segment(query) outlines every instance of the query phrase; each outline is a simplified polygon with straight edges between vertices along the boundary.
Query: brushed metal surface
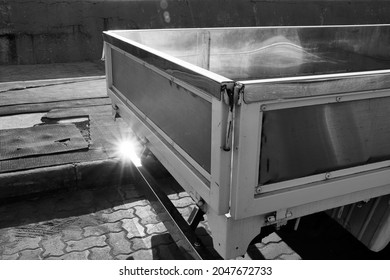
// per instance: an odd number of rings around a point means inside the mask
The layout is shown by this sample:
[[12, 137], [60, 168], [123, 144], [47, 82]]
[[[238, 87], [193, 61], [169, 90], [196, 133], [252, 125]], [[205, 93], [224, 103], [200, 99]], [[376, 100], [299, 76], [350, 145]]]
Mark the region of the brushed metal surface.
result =
[[[222, 77], [213, 73], [200, 68], [195, 68], [196, 64], [192, 64], [191, 62], [196, 61], [196, 55], [195, 60], [191, 60], [192, 55], [191, 54], [183, 56], [179, 55], [178, 51], [173, 52], [163, 48], [162, 50], [157, 51], [155, 50], [145, 49], [146, 46], [139, 46], [126, 42], [126, 37], [120, 33], [117, 35], [111, 31], [111, 33], [104, 33], [103, 36], [105, 41], [122, 50], [165, 72], [171, 76], [187, 83], [219, 99], [221, 98], [221, 92], [222, 84], [226, 82], [228, 83], [233, 81], [225, 77]], [[164, 53], [179, 58], [182, 62], [172, 61], [171, 59], [164, 57]], [[160, 34], [156, 41], [164, 40], [165, 37]], [[185, 64], [186, 56], [190, 63]], [[202, 51], [199, 52], [199, 58], [202, 54]], [[153, 32], [148, 32], [144, 30], [144, 32], [151, 33]], [[161, 47], [159, 46], [151, 46], [154, 47]]]
[[[369, 90], [389, 87], [388, 76], [368, 76], [367, 72], [390, 71], [390, 24], [380, 25], [326, 26], [268, 27], [204, 28], [145, 30], [127, 30], [109, 31], [104, 33], [104, 40], [175, 77], [220, 99], [221, 84], [239, 81], [247, 86], [243, 97], [247, 103], [273, 99], [327, 94], [328, 89], [343, 86], [348, 88], [355, 84], [354, 90]], [[363, 72], [364, 81], [359, 84], [359, 79], [351, 79], [344, 74], [358, 75]], [[326, 83], [328, 78], [318, 77], [320, 75], [331, 75], [332, 85]], [[307, 77], [309, 81], [302, 81], [301, 77]], [[365, 87], [368, 82], [371, 86]]]
[[144, 114], [197, 162], [201, 166], [210, 173], [211, 157], [211, 103], [174, 83], [122, 54], [113, 50], [112, 57], [113, 85]]
[[253, 28], [241, 29], [227, 29], [211, 30], [211, 54], [210, 70], [219, 74], [235, 80], [251, 80], [298, 76], [352, 72], [385, 69], [389, 67], [390, 33], [390, 26], [350, 26], [294, 27]]
[[112, 31], [118, 36], [151, 48], [150, 52], [158, 55], [162, 53], [170, 55], [197, 66], [202, 67], [200, 63], [204, 44], [204, 33], [209, 34], [210, 43], [209, 48], [210, 56], [209, 71], [234, 80], [252, 80], [305, 75], [354, 72], [385, 69], [390, 67], [390, 25], [359, 25], [357, 26], [276, 27], [263, 27], [188, 29], [142, 30]]
[[317, 174], [381, 161], [390, 159], [390, 97], [369, 99], [339, 103], [326, 104], [264, 112], [261, 141], [261, 150], [259, 172], [259, 184], [263, 185]]

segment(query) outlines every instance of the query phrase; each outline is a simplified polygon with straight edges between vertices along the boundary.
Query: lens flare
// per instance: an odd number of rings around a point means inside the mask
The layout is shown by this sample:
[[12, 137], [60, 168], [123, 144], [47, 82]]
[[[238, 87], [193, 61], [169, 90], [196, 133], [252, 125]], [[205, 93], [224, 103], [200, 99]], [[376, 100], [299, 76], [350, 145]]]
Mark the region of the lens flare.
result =
[[125, 139], [127, 140], [122, 140], [118, 142], [117, 149], [118, 154], [123, 160], [127, 161], [131, 161], [134, 165], [138, 167], [142, 166], [140, 157], [137, 154], [137, 143], [133, 140]]

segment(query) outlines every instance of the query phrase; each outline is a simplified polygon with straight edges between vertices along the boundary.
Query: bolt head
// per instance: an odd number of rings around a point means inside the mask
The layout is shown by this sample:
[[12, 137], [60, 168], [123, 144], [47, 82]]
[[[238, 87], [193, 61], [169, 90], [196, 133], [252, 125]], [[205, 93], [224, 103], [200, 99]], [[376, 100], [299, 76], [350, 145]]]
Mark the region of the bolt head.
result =
[[271, 223], [276, 221], [276, 217], [274, 216], [269, 216], [268, 218], [267, 216], [267, 221]]

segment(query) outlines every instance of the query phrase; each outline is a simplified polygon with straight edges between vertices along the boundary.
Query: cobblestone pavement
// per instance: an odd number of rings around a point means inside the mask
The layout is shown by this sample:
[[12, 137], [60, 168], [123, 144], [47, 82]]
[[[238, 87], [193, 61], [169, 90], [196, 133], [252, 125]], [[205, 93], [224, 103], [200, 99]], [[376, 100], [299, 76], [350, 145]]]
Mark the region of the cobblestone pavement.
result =
[[[22, 259], [26, 260], [43, 259], [95, 260], [128, 259], [183, 259], [181, 252], [145, 197], [131, 184], [102, 189], [94, 189], [66, 191], [26, 198], [22, 201], [18, 201], [3, 203], [0, 207], [0, 259]], [[300, 259], [300, 256], [284, 243], [277, 234], [273, 233], [258, 243], [250, 246], [247, 254], [239, 259]], [[171, 200], [186, 219], [194, 206], [190, 196], [183, 191], [172, 191], [168, 194]], [[198, 231], [206, 246], [211, 246], [211, 241], [206, 220], [200, 224]]]

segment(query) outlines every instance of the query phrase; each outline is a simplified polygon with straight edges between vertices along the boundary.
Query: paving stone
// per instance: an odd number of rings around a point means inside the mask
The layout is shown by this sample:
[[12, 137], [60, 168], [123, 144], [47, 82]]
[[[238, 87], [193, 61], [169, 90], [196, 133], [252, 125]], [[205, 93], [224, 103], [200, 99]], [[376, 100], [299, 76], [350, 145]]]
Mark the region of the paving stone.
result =
[[279, 260], [301, 260], [301, 258], [298, 254], [294, 253], [292, 254], [283, 254], [277, 257], [276, 259]]
[[106, 245], [105, 240], [106, 242], [106, 237], [104, 236], [92, 236], [76, 241], [68, 241], [67, 244], [66, 250], [67, 252], [78, 251], [83, 251], [93, 247], [102, 247]]
[[121, 205], [116, 206], [112, 208], [114, 211], [121, 210], [127, 210], [132, 208], [136, 206], [144, 206], [149, 205], [149, 203], [148, 201], [144, 199], [139, 199], [141, 200], [137, 200], [130, 202], [125, 202]]
[[290, 247], [285, 243], [282, 241], [278, 242], [280, 243], [270, 243], [266, 244], [263, 248], [260, 249], [261, 254], [263, 255], [265, 259], [274, 259], [280, 255], [283, 254], [289, 254], [294, 253]]
[[157, 259], [156, 254], [157, 256], [157, 248], [151, 248], [153, 249], [139, 250], [138, 250], [130, 254], [128, 257], [135, 260], [150, 260]]
[[19, 258], [19, 254], [17, 253], [10, 255], [0, 255], [0, 260], [17, 260]]
[[64, 249], [67, 245], [62, 241], [61, 236], [62, 235], [57, 235], [55, 236], [46, 237], [42, 240], [41, 244], [43, 248], [43, 252], [42, 257], [45, 258], [52, 256], [59, 256], [64, 254], [65, 253]]
[[192, 212], [193, 207], [189, 206], [190, 207], [181, 208], [177, 208], [177, 209], [182, 216], [185, 220], [188, 220]]
[[187, 196], [189, 197], [183, 197], [178, 199], [172, 200], [172, 204], [173, 203], [175, 207], [180, 208], [191, 206], [195, 205], [195, 204], [191, 197]]
[[16, 240], [5, 244], [0, 247], [0, 254], [12, 255], [23, 250], [29, 249], [31, 250], [36, 249], [40, 247], [39, 242], [41, 241], [42, 237], [38, 237], [30, 238], [26, 237], [28, 238], [21, 238], [20, 240]]
[[89, 249], [90, 253], [89, 255], [89, 259], [94, 260], [111, 260], [112, 258], [111, 253], [110, 255], [111, 248], [108, 246], [104, 246], [106, 247], [94, 247]]
[[160, 220], [159, 218], [153, 209], [150, 205], [145, 205], [147, 206], [136, 206], [135, 209], [135, 214], [139, 217], [141, 222], [143, 225], [150, 224], [155, 224], [160, 222]]
[[190, 197], [190, 196], [187, 192], [183, 191], [184, 192], [179, 192], [177, 193], [178, 197]]
[[123, 219], [130, 219], [134, 217], [134, 209], [130, 209], [126, 210], [121, 210], [115, 211], [111, 213], [107, 214], [105, 213], [101, 214], [102, 219], [106, 221], [107, 222], [112, 223], [117, 222]]
[[114, 260], [134, 260], [134, 258], [130, 256], [132, 255], [130, 254], [121, 254], [114, 256]]
[[26, 250], [20, 251], [20, 255], [19, 258], [21, 260], [37, 260], [42, 259], [41, 255], [43, 251], [42, 248], [37, 248], [39, 249], [31, 250]]
[[112, 208], [112, 206], [108, 207], [110, 208], [106, 208], [95, 211], [95, 213], [91, 213], [92, 216], [98, 216], [96, 217], [100, 216], [99, 217], [103, 214], [110, 214], [114, 212], [115, 212]]
[[250, 248], [252, 248], [256, 250], [260, 250], [266, 246], [266, 244], [259, 242], [257, 243], [252, 244], [251, 243]]
[[184, 256], [178, 247], [175, 243], [171, 243], [173, 244], [166, 245], [162, 245], [158, 246], [157, 250], [158, 252], [158, 259], [167, 260], [180, 260], [184, 259]]
[[68, 241], [75, 240], [73, 241], [79, 240], [83, 238], [83, 230], [80, 226], [72, 225], [73, 226], [69, 226], [62, 230], [62, 237], [63, 241], [67, 242]]
[[134, 237], [139, 237], [141, 238], [145, 236], [146, 234], [146, 228], [142, 225], [140, 223], [139, 218], [136, 218], [132, 219], [123, 219], [122, 222], [122, 226], [127, 232], [127, 238], [130, 239]]
[[124, 232], [120, 232], [118, 233], [108, 233], [107, 236], [107, 242], [112, 249], [111, 253], [115, 256], [121, 254], [129, 254], [133, 252], [131, 248], [131, 242], [125, 238], [126, 233]]
[[244, 259], [251, 259], [258, 260], [262, 260], [266, 259], [262, 253], [261, 250], [265, 245], [262, 243], [256, 243], [254, 244], [250, 244], [245, 255], [244, 254]]
[[17, 243], [18, 239], [15, 234], [17, 232], [12, 228], [8, 228], [4, 229], [1, 229], [0, 232], [0, 255], [2, 254], [5, 247], [7, 247], [7, 244], [13, 243]]
[[159, 233], [163, 233], [167, 232], [167, 227], [166, 229], [165, 225], [161, 222], [157, 224], [147, 224], [146, 227], [146, 232], [148, 235], [153, 234]]
[[77, 252], [73, 252], [65, 254], [61, 256], [55, 256], [47, 258], [47, 260], [86, 260], [88, 259], [89, 251], [85, 250], [87, 251]]
[[177, 193], [171, 193], [173, 194], [169, 194], [167, 195], [170, 200], [175, 200], [180, 198]]
[[167, 233], [163, 234], [162, 234], [147, 236], [143, 238], [138, 238], [138, 237], [131, 239], [131, 243], [133, 251], [136, 251], [142, 249], [148, 249], [165, 244], [169, 244], [173, 242], [173, 240], [171, 236]]
[[111, 232], [118, 232], [123, 231], [122, 227], [121, 226], [121, 222], [117, 222], [113, 223], [106, 223], [94, 226], [89, 226], [84, 228], [84, 233], [82, 234], [86, 237], [93, 236], [98, 236]]
[[72, 225], [77, 226], [81, 227], [79, 228], [84, 228], [88, 226], [95, 226], [104, 223], [104, 220], [100, 217], [96, 215], [92, 215], [94, 214], [92, 212], [91, 214], [79, 215], [76, 220], [75, 219], [72, 223]]
[[192, 200], [191, 196], [186, 192], [184, 190], [183, 192], [179, 192], [170, 194], [167, 196], [172, 200], [174, 200], [182, 198], [187, 198], [187, 197], [191, 199]]
[[270, 242], [272, 242], [276, 243], [280, 241], [281, 241], [281, 239], [278, 234], [274, 232], [272, 233], [271, 234], [267, 236], [262, 239], [262, 243], [266, 244]]

